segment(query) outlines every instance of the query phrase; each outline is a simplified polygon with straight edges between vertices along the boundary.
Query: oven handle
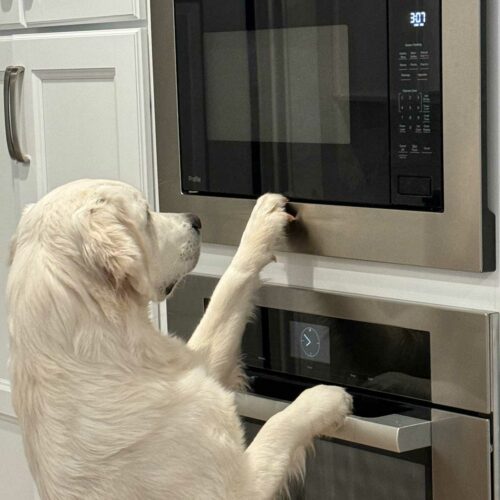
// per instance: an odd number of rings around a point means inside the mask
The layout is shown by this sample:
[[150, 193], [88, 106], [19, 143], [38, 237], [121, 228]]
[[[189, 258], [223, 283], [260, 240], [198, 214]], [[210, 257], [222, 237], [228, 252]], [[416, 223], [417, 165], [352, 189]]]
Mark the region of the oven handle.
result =
[[[355, 444], [363, 445], [395, 453], [403, 453], [431, 446], [431, 422], [426, 420], [397, 414], [371, 418], [352, 416], [347, 417], [343, 426], [332, 433], [325, 435], [325, 437], [335, 438]], [[286, 408], [290, 403], [285, 401], [277, 400], [251, 394], [236, 393], [236, 402], [240, 416], [262, 421], [266, 421], [272, 416]]]

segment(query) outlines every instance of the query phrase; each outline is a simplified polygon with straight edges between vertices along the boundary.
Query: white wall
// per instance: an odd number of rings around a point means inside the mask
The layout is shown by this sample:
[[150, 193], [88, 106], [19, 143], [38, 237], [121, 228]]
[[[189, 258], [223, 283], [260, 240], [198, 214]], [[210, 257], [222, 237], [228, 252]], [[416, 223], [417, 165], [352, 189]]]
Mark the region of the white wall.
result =
[[7, 418], [0, 418], [0, 465], [0, 478], [1, 498], [5, 500], [33, 500], [35, 491], [24, 455], [22, 439], [19, 428], [15, 422]]

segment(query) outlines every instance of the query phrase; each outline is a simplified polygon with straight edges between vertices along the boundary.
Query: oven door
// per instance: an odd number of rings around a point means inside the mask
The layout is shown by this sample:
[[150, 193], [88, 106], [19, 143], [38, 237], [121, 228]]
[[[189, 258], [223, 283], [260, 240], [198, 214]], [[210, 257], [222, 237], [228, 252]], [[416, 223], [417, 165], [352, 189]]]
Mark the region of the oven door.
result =
[[[291, 500], [491, 500], [491, 493], [489, 420], [447, 412], [432, 410], [428, 419], [417, 418], [403, 414], [391, 414], [372, 417], [349, 416], [344, 426], [333, 434], [316, 440], [314, 453], [309, 455], [304, 482], [291, 483]], [[237, 401], [239, 411], [244, 420], [248, 443], [253, 439], [267, 419], [287, 406], [288, 402], [250, 394], [238, 394]]]

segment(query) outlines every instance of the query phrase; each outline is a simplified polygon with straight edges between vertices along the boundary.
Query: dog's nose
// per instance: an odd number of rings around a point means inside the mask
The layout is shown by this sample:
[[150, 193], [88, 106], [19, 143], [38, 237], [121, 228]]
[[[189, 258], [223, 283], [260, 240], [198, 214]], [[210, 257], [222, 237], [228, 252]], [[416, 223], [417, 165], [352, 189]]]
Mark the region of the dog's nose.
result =
[[189, 213], [187, 216], [188, 219], [191, 224], [192, 228], [199, 232], [201, 230], [202, 226], [201, 220], [200, 219], [197, 215]]

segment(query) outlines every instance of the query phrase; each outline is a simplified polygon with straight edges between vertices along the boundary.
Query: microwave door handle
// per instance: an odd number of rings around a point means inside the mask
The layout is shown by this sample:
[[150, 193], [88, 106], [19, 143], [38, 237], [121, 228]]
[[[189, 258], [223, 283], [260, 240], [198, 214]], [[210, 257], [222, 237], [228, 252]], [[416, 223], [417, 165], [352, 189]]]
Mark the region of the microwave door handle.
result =
[[[360, 417], [352, 415], [346, 418], [344, 425], [336, 431], [329, 433], [324, 437], [339, 439], [350, 443], [357, 444], [395, 453], [403, 453], [431, 446], [431, 422], [426, 420], [397, 414], [371, 418]], [[240, 416], [262, 421], [267, 421], [270, 417], [286, 408], [291, 403], [249, 394], [237, 393], [236, 402]]]

